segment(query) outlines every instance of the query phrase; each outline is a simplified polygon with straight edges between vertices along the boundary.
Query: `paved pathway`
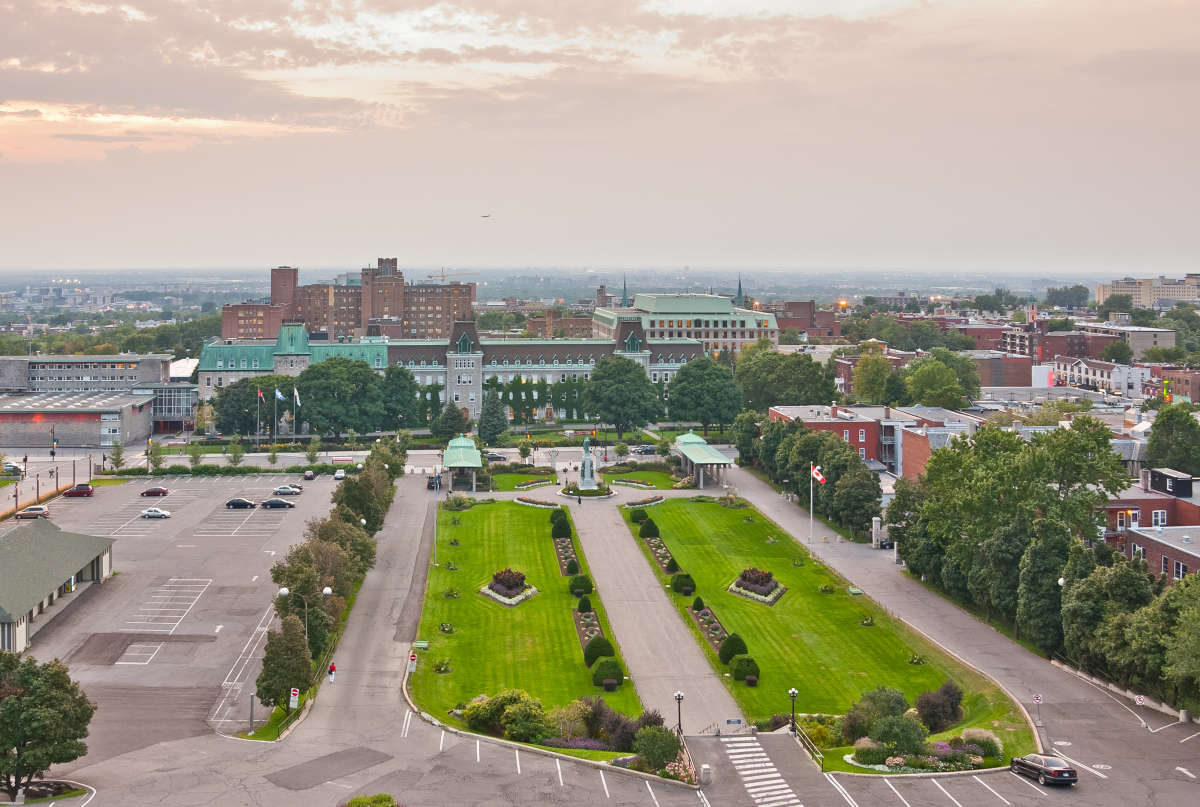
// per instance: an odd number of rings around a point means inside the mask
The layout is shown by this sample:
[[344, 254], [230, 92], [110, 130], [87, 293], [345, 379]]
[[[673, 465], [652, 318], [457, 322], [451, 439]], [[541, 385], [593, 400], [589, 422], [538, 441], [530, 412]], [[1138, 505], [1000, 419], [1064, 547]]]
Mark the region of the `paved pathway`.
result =
[[624, 522], [615, 503], [649, 495], [644, 491], [621, 492], [614, 499], [570, 504], [580, 542], [631, 675], [646, 709], [657, 708], [672, 724], [675, 718], [674, 692], [681, 689], [686, 695], [682, 710], [684, 733], [695, 734], [715, 723], [723, 725], [725, 720], [742, 714], [677, 611]]

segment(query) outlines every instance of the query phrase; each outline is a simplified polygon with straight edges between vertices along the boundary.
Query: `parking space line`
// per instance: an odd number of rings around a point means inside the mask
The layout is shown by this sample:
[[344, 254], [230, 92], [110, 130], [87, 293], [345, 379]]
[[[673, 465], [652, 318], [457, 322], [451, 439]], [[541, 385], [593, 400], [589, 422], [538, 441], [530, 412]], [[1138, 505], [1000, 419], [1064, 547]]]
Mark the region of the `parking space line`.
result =
[[519, 756], [519, 749], [514, 749], [516, 767], [517, 776], [521, 776], [521, 772]]
[[650, 785], [649, 781], [645, 781], [645, 784], [653, 802], [656, 807], [660, 807], [659, 803]]
[[894, 786], [889, 779], [884, 778], [884, 781], [897, 797], [903, 803], [904, 807], [912, 807], [903, 796], [899, 792]]
[[827, 780], [851, 807], [859, 807], [856, 801], [850, 795], [843, 785], [835, 779], [832, 773], [825, 773], [824, 775]]
[[956, 800], [936, 779], [932, 779], [933, 784], [948, 798], [953, 802], [956, 807], [962, 807], [961, 803]]
[[603, 771], [599, 771], [603, 788], [605, 793], [606, 799], [611, 799]]
[[1011, 805], [1011, 803], [976, 775], [971, 776], [980, 784], [987, 789], [1001, 801], [1006, 805]]
[[1083, 769], [1103, 779], [1108, 779], [1108, 776], [1069, 757], [1060, 751], [1056, 751], [1057, 755], [1070, 762], [1078, 769]]
[[1198, 732], [1179, 740], [1179, 743], [1184, 743], [1198, 736], [1200, 736], [1200, 732]]
[[560, 760], [556, 758], [555, 760], [558, 778], [560, 787], [564, 786]]
[[1010, 770], [1010, 774], [1029, 787], [1035, 792], [1044, 797], [1046, 794], [1039, 788], [1035, 786], [1024, 777]]

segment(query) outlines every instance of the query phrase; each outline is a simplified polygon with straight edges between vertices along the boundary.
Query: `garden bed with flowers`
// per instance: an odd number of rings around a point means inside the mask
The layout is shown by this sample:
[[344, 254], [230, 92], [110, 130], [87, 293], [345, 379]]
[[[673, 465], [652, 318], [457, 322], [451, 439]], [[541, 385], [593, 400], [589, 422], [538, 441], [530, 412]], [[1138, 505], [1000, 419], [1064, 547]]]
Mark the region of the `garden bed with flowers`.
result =
[[510, 568], [493, 573], [493, 580], [479, 590], [480, 593], [505, 605], [511, 607], [525, 601], [539, 593], [535, 587], [525, 581], [525, 574]]
[[743, 570], [737, 579], [726, 588], [729, 592], [748, 599], [768, 605], [774, 605], [787, 589], [776, 580], [770, 571], [748, 568]]
[[665, 501], [665, 497], [658, 495], [650, 497], [621, 505], [622, 508], [628, 509], [651, 506], [659, 504]]
[[522, 496], [516, 498], [514, 501], [519, 504], [527, 506], [548, 509], [558, 508], [560, 504]]

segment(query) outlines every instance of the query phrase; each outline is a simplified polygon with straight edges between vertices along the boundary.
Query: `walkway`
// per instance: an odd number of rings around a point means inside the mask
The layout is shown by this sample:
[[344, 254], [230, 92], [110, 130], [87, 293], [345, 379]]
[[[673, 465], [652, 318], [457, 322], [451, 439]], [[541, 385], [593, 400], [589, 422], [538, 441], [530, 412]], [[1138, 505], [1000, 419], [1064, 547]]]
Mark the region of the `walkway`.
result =
[[[677, 611], [624, 522], [616, 503], [636, 498], [624, 490], [612, 499], [569, 504], [581, 545], [637, 690], [646, 709], [658, 709], [671, 723], [675, 719], [674, 691], [684, 691], [683, 727], [685, 734], [695, 734], [715, 723], [723, 726], [726, 720], [742, 714]], [[639, 499], [647, 493], [635, 491]], [[554, 499], [552, 494], [541, 498]]]

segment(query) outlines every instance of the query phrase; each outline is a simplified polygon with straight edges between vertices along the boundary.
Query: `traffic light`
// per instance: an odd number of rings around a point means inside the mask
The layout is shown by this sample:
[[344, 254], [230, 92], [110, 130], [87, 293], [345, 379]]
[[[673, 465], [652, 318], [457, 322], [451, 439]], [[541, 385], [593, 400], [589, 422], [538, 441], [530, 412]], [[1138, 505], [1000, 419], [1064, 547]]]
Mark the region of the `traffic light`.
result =
[[591, 430], [591, 436], [597, 436], [597, 431], [598, 430], [595, 429]]
[[50, 453], [50, 457], [53, 459], [55, 456], [58, 443], [56, 437], [52, 442]]

